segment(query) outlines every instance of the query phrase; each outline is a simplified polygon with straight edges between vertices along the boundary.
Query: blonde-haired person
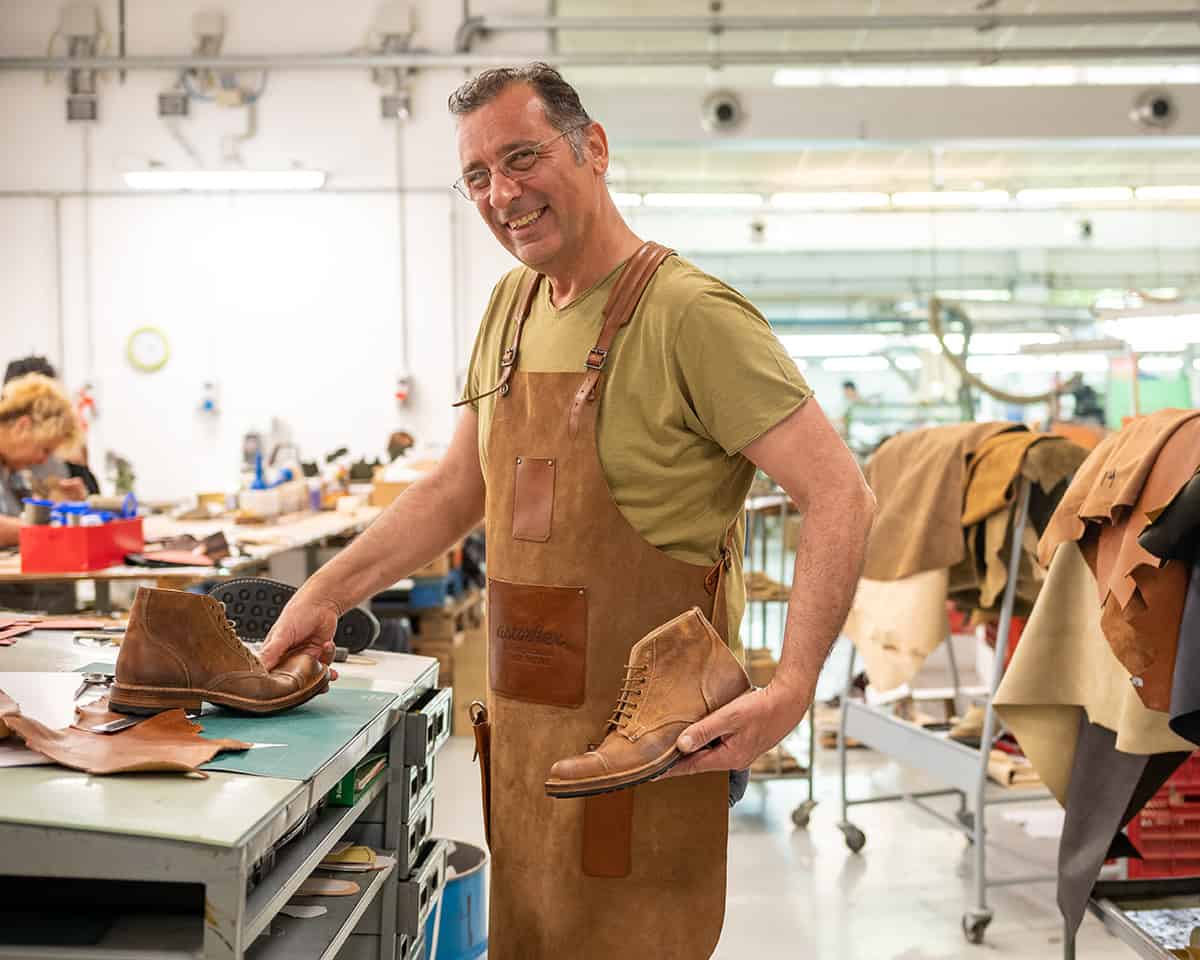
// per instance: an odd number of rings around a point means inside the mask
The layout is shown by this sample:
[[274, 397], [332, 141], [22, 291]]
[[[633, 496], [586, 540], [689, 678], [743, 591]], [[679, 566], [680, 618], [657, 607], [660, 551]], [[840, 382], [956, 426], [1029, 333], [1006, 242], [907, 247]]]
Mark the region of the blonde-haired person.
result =
[[[29, 495], [20, 482], [20, 472], [43, 463], [59, 448], [77, 442], [79, 438], [78, 420], [68, 397], [55, 381], [39, 373], [31, 373], [8, 381], [0, 395], [0, 547], [18, 542], [22, 496]], [[76, 479], [58, 480], [51, 495], [56, 499], [82, 499], [86, 492], [82, 481]]]

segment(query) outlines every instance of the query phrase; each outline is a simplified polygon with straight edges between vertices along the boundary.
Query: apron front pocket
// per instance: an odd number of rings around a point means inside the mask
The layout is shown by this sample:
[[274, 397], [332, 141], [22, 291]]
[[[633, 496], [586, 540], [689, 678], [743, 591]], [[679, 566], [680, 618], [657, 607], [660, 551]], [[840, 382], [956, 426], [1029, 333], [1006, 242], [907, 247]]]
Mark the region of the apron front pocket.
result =
[[563, 707], [580, 707], [586, 699], [587, 625], [587, 591], [582, 587], [533, 585], [488, 578], [489, 671], [491, 690], [524, 701]]
[[536, 542], [546, 542], [550, 539], [554, 500], [555, 474], [555, 464], [554, 459], [517, 457], [515, 467], [515, 478], [512, 533], [513, 539]]

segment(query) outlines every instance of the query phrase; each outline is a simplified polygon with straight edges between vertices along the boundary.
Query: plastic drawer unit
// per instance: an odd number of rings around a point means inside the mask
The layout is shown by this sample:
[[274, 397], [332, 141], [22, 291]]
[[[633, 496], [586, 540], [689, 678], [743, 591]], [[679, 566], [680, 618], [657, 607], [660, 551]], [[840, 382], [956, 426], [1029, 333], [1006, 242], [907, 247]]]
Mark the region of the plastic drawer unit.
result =
[[[350, 936], [337, 956], [337, 960], [378, 960], [380, 953], [380, 935], [356, 933]], [[414, 938], [406, 934], [398, 934], [395, 938], [395, 947], [394, 960], [424, 960], [425, 942], [423, 937]]]
[[409, 820], [400, 826], [400, 837], [396, 853], [397, 862], [396, 873], [399, 878], [408, 878], [419, 860], [424, 842], [429, 838], [432, 828], [434, 796], [430, 795], [413, 812]]
[[405, 727], [404, 738], [404, 765], [423, 766], [440, 749], [450, 735], [452, 718], [453, 692], [452, 687], [428, 691], [419, 698], [403, 717]]

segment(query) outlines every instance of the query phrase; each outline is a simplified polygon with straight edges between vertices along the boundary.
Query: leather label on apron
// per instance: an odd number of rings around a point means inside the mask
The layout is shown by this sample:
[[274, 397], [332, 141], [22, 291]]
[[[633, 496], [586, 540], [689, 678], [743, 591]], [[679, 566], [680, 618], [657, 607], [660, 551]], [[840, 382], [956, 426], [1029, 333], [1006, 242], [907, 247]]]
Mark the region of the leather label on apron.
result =
[[587, 598], [584, 587], [530, 585], [489, 578], [488, 589], [489, 673], [491, 690], [524, 701], [571, 708], [582, 706], [586, 696]]
[[516, 460], [512, 533], [513, 539], [544, 543], [550, 539], [554, 500], [555, 464], [553, 459], [518, 457]]

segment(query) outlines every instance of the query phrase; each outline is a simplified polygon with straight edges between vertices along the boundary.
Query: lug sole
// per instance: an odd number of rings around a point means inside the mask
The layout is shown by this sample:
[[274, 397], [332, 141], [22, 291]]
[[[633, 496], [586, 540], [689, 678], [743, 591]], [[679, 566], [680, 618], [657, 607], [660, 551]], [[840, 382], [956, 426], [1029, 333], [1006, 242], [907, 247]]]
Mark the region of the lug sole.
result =
[[[226, 617], [234, 623], [239, 637], [246, 640], [264, 640], [282, 612], [285, 605], [297, 591], [295, 587], [265, 578], [239, 578], [219, 583], [208, 594], [224, 604]], [[335, 645], [344, 647], [352, 653], [358, 653], [372, 645], [379, 636], [380, 628], [379, 622], [371, 613], [356, 607], [343, 614], [338, 620], [334, 638]]]
[[166, 688], [125, 684], [115, 681], [109, 695], [109, 705], [114, 712], [146, 716], [173, 709], [199, 710], [203, 701], [248, 714], [267, 714], [280, 712], [298, 706], [327, 691], [329, 686], [329, 675], [327, 670], [319, 681], [306, 688], [273, 700], [256, 701], [230, 694], [198, 688]]
[[651, 769], [618, 778], [610, 777], [592, 780], [568, 781], [545, 781], [545, 787], [547, 796], [558, 799], [579, 798], [607, 794], [646, 783], [660, 776], [668, 771], [686, 757], [679, 750], [673, 750], [662, 761], [655, 763]]

